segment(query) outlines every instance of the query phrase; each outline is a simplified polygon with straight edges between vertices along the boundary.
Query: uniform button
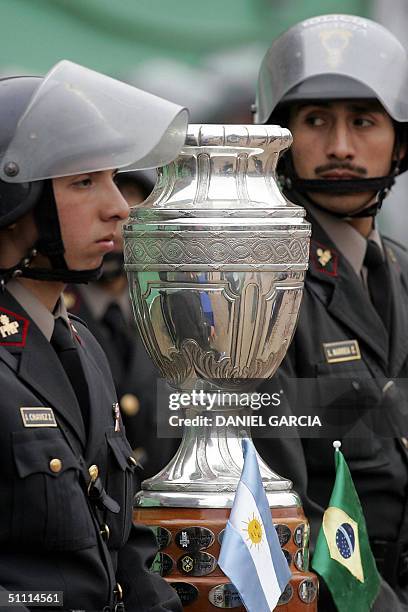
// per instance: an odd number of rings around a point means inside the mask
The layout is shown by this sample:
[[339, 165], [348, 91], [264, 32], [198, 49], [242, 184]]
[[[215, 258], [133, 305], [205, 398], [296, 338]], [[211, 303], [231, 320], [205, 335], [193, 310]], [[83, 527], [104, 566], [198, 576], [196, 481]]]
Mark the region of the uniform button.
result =
[[351, 386], [352, 384], [352, 386], [355, 391], [359, 391], [360, 389], [360, 383], [357, 381], [352, 381]]
[[95, 482], [97, 479], [99, 474], [99, 470], [97, 465], [94, 464], [89, 467], [88, 471], [91, 478], [91, 482]]
[[140, 401], [136, 395], [130, 393], [126, 393], [121, 397], [120, 401], [120, 405], [122, 410], [126, 415], [131, 416], [135, 415], [139, 412], [140, 406]]
[[101, 525], [100, 533], [101, 535], [105, 540], [106, 542], [109, 538], [110, 534], [110, 530], [107, 524], [105, 523]]
[[133, 466], [138, 467], [139, 465], [138, 461], [132, 456], [129, 456], [128, 461], [129, 459], [129, 461]]
[[406, 437], [402, 437], [401, 440], [405, 448], [408, 449], [408, 439]]
[[53, 458], [49, 463], [50, 470], [54, 473], [58, 473], [61, 471], [62, 467], [62, 462], [61, 460], [57, 458]]

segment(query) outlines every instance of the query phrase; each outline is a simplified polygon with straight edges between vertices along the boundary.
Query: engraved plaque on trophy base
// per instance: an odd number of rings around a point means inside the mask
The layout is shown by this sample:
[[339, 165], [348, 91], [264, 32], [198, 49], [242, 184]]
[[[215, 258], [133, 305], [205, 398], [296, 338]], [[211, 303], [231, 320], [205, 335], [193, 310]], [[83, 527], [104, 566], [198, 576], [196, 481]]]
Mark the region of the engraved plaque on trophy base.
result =
[[[151, 569], [160, 572], [178, 592], [183, 604], [183, 608], [192, 612], [207, 612], [219, 609], [233, 609], [238, 612], [246, 612], [234, 587], [216, 563], [219, 556], [223, 532], [230, 512], [228, 508], [138, 507], [134, 511], [134, 521], [150, 526], [157, 535], [157, 526], [168, 531], [172, 536], [166, 538], [168, 545], [163, 547], [163, 538], [160, 539], [162, 567], [158, 558]], [[292, 570], [292, 578], [281, 598], [277, 608], [281, 612], [317, 612], [318, 577], [308, 571], [308, 553], [309, 527], [302, 508], [294, 506], [272, 508], [274, 522], [282, 548]], [[168, 559], [173, 559], [170, 571]]]

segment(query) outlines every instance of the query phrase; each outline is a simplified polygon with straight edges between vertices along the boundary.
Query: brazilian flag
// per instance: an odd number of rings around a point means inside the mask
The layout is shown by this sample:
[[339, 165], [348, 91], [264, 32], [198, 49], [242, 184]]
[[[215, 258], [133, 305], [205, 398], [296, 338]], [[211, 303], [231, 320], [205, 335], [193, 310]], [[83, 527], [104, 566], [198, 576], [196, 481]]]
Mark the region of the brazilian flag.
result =
[[359, 499], [353, 483], [349, 469], [342, 453], [337, 448], [335, 454], [336, 478], [329, 505], [323, 516], [323, 522], [318, 537], [312, 564], [313, 569], [324, 578], [339, 612], [368, 612], [377, 596], [380, 588], [380, 578], [369, 543], [365, 520]]

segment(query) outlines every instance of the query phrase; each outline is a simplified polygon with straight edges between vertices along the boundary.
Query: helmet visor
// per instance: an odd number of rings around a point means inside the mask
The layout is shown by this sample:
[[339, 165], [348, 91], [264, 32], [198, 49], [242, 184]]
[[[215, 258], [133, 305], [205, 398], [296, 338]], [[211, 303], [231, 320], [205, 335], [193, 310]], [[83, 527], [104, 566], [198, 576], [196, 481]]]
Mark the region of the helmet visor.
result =
[[177, 156], [184, 143], [188, 120], [188, 111], [180, 106], [94, 71], [64, 60], [53, 67], [41, 83], [19, 121], [13, 137], [0, 161], [0, 179], [9, 182], [24, 182], [116, 168], [132, 170], [152, 168], [167, 164]]

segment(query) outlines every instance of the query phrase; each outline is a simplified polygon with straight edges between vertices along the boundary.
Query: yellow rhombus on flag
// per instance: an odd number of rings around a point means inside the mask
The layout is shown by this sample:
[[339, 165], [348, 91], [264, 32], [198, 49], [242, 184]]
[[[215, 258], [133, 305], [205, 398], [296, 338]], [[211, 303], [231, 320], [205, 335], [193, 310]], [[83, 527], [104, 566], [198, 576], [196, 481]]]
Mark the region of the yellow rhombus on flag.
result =
[[324, 578], [339, 612], [369, 612], [378, 594], [380, 586], [380, 578], [369, 543], [365, 520], [359, 499], [353, 483], [349, 469], [342, 453], [337, 448], [335, 452], [336, 478], [329, 505], [323, 516], [323, 522], [318, 537], [312, 564], [313, 569]]

